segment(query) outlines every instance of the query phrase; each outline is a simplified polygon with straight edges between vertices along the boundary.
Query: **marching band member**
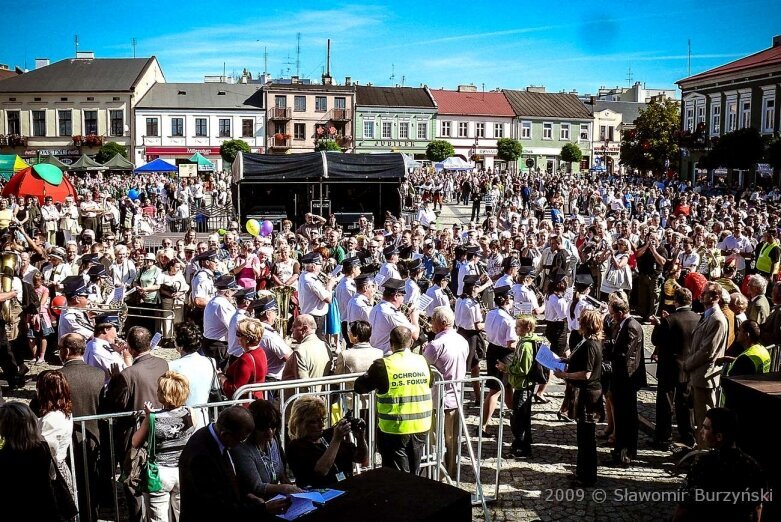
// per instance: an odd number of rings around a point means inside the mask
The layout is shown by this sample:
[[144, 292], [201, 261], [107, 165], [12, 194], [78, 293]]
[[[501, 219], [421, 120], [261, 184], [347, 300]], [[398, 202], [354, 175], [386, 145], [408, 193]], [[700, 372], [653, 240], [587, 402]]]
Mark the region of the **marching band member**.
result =
[[[515, 321], [511, 313], [513, 302], [510, 286], [494, 287], [494, 300], [496, 307], [485, 315], [485, 329], [488, 342], [486, 357], [487, 375], [498, 379], [505, 384], [505, 402], [508, 408], [512, 408], [512, 388], [506, 384], [506, 376], [498, 370], [497, 363], [501, 362], [509, 366], [514, 354], [515, 346], [518, 336], [515, 331]], [[499, 384], [490, 379], [485, 385], [490, 390], [484, 404], [481, 428], [483, 438], [488, 436], [486, 429], [495, 409], [500, 391]]]
[[508, 257], [503, 259], [502, 264], [503, 274], [498, 278], [494, 284], [495, 287], [506, 286], [512, 287], [515, 283], [516, 277], [520, 267], [520, 263], [516, 257]]
[[108, 275], [104, 265], [98, 264], [92, 266], [87, 269], [86, 273], [89, 279], [87, 286], [89, 294], [89, 299], [92, 304], [104, 304], [113, 291], [113, 286], [108, 281]]
[[195, 257], [194, 261], [200, 263], [200, 269], [192, 276], [191, 291], [191, 315], [193, 320], [199, 325], [203, 325], [204, 314], [204, 310], [208, 303], [216, 292], [214, 284], [214, 270], [216, 266], [216, 251], [206, 251]]
[[466, 275], [479, 275], [480, 273], [477, 264], [476, 256], [477, 257], [481, 256], [479, 246], [471, 246], [466, 248], [465, 253], [466, 257], [464, 263], [462, 263], [458, 270], [457, 288], [456, 295], [461, 295], [463, 292], [463, 280]]
[[344, 318], [348, 325], [352, 322], [360, 320], [368, 322], [373, 305], [373, 301], [376, 287], [374, 281], [374, 273], [364, 273], [355, 278], [356, 290], [358, 291], [348, 303]]
[[[567, 346], [567, 311], [568, 303], [564, 296], [567, 287], [566, 272], [560, 269], [555, 269], [549, 273], [549, 282], [547, 290], [548, 294], [545, 300], [544, 313], [546, 322], [545, 335], [550, 344], [550, 349], [559, 356], [564, 356]], [[533, 400], [538, 403], [549, 403], [549, 399], [545, 398], [544, 393], [547, 383], [539, 385]]]
[[311, 252], [301, 257], [301, 263], [304, 269], [303, 275], [299, 278], [298, 285], [300, 313], [311, 315], [316, 323], [316, 334], [321, 340], [325, 341], [326, 316], [333, 297], [333, 290], [336, 283], [335, 279], [329, 277], [324, 285], [318, 277], [322, 270], [323, 258], [319, 252]]
[[386, 279], [402, 279], [397, 266], [399, 259], [399, 250], [394, 244], [383, 249], [383, 254], [385, 258], [386, 262], [382, 264], [379, 273], [382, 276]]
[[237, 334], [237, 325], [246, 318], [250, 316], [249, 310], [250, 304], [256, 299], [256, 293], [253, 289], [239, 288], [233, 295], [235, 302], [236, 309], [228, 324], [227, 335], [227, 344], [228, 342], [227, 355], [238, 358], [243, 354], [243, 349], [239, 342]]
[[236, 309], [232, 299], [233, 290], [237, 289], [234, 276], [228, 274], [219, 277], [214, 283], [216, 294], [207, 304], [204, 310], [203, 321], [203, 335], [201, 349], [203, 355], [215, 359], [219, 369], [227, 363], [228, 337], [228, 330], [231, 319], [235, 313]]
[[520, 282], [512, 285], [512, 290], [514, 301], [514, 312], [519, 310], [521, 305], [527, 303], [531, 305], [531, 315], [538, 315], [544, 313], [544, 307], [540, 304], [536, 293], [532, 287], [535, 277], [531, 266], [520, 266], [517, 273], [520, 277]]
[[418, 299], [421, 295], [421, 291], [417, 281], [421, 277], [424, 270], [421, 259], [417, 258], [409, 261], [406, 264], [408, 275], [405, 281], [405, 289], [406, 293], [404, 299], [404, 304], [407, 304], [411, 306], [416, 306]]
[[[479, 363], [481, 358], [485, 356], [483, 341], [480, 334], [484, 329], [484, 320], [481, 302], [478, 298], [482, 287], [478, 287], [479, 276], [469, 275], [464, 278], [464, 291], [455, 302], [455, 326], [459, 334], [466, 339], [469, 346], [469, 354], [467, 360], [467, 366], [472, 377], [479, 377], [480, 372]], [[479, 382], [473, 382], [472, 386], [475, 394], [475, 401], [478, 402], [479, 392]], [[491, 285], [489, 281], [484, 286]]]
[[381, 349], [386, 355], [391, 351], [390, 344], [390, 332], [397, 326], [404, 326], [410, 329], [413, 340], [417, 340], [420, 333], [418, 321], [418, 311], [412, 308], [410, 319], [398, 309], [403, 303], [405, 292], [405, 283], [400, 279], [392, 278], [383, 283], [383, 290], [382, 301], [373, 307], [368, 321], [372, 326], [372, 332], [370, 343], [372, 347]]
[[432, 298], [432, 301], [426, 309], [426, 316], [431, 317], [435, 308], [439, 306], [448, 306], [452, 308], [455, 304], [451, 299], [452, 293], [448, 286], [450, 281], [450, 270], [446, 267], [435, 267], [433, 271], [432, 285], [426, 290], [426, 295]]
[[79, 333], [87, 340], [92, 339], [94, 327], [85, 310], [88, 304], [88, 290], [86, 285], [82, 276], [69, 276], [62, 281], [63, 292], [68, 300], [68, 305], [67, 309], [62, 311], [59, 318], [58, 327], [58, 337], [61, 338], [66, 334], [71, 333]]
[[42, 269], [45, 285], [54, 285], [56, 289], [61, 290], [63, 281], [71, 275], [70, 267], [64, 263], [66, 254], [65, 250], [60, 247], [53, 247], [48, 255], [49, 263]]
[[355, 279], [360, 273], [361, 260], [357, 257], [351, 257], [342, 260], [342, 272], [343, 276], [336, 286], [334, 293], [340, 313], [341, 321], [342, 336], [348, 347], [352, 346], [347, 335], [348, 329], [348, 323], [346, 318], [347, 310], [350, 300], [357, 294]]
[[263, 323], [264, 333], [260, 346], [265, 352], [267, 360], [267, 370], [266, 381], [277, 381], [281, 380], [282, 375], [285, 364], [292, 353], [292, 349], [287, 344], [275, 327], [276, 322], [278, 315], [278, 305], [274, 296], [268, 295], [255, 300], [250, 304], [250, 309], [254, 310], [255, 316]]

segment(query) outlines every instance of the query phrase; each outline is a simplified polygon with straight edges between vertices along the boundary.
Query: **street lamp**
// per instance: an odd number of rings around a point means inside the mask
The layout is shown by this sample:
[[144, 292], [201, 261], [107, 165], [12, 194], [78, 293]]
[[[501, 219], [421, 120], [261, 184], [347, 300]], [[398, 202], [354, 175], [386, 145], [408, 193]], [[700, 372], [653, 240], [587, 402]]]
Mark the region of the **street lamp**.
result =
[[608, 171], [608, 149], [610, 141], [609, 138], [606, 138], [603, 147], [603, 163], [606, 173], [610, 173]]
[[479, 139], [477, 135], [476, 135], [474, 140], [473, 149], [472, 159], [475, 165], [476, 168], [477, 166], [477, 154], [479, 143]]

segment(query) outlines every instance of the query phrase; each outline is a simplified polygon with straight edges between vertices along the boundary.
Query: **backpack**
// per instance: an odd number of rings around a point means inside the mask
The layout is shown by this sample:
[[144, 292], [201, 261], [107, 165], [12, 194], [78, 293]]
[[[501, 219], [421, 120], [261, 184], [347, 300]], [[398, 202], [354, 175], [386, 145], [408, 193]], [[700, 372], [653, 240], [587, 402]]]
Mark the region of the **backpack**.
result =
[[[514, 389], [524, 389], [537, 384], [542, 384], [547, 382], [547, 376], [545, 370], [536, 359], [540, 344], [540, 340], [535, 337], [519, 339], [515, 356], [508, 367], [507, 372], [508, 383]], [[531, 345], [531, 350], [526, 349], [526, 345]]]

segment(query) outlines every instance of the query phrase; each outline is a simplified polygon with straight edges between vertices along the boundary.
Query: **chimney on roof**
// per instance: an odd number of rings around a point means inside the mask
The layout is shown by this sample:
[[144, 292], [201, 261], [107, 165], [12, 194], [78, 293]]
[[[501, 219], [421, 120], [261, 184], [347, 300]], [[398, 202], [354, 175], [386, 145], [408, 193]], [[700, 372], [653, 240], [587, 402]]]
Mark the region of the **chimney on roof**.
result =
[[776, 47], [781, 46], [781, 35], [777, 35], [773, 37], [772, 44], [773, 44], [772, 47]]
[[9, 68], [7, 64], [0, 64], [0, 70], [9, 70]]
[[545, 93], [547, 89], [543, 86], [535, 86], [531, 85], [533, 86], [528, 86], [526, 90], [528, 92], [541, 93]]
[[292, 75], [291, 78], [291, 84], [299, 84], [299, 76], [295, 75]]
[[458, 85], [457, 90], [457, 92], [466, 92], [475, 93], [477, 92], [477, 88], [474, 84], [470, 84], [468, 85]]
[[352, 85], [352, 81], [350, 76], [346, 76], [344, 82], [345, 86], [350, 86]]
[[39, 69], [46, 66], [50, 65], [50, 60], [47, 58], [36, 58], [35, 61], [35, 69]]
[[76, 55], [76, 59], [86, 59], [90, 60], [95, 58], [94, 53], [95, 52], [89, 51], [77, 51]]
[[333, 80], [330, 74], [330, 38], [327, 41], [327, 49], [326, 72], [322, 76], [322, 85], [333, 85]]

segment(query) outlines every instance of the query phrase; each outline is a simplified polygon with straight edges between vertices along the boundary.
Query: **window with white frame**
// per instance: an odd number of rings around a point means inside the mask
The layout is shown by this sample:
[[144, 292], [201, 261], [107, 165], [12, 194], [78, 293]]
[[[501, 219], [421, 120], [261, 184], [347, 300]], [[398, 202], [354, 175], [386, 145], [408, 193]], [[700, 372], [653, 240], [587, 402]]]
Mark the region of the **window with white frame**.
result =
[[726, 109], [727, 117], [726, 132], [732, 132], [736, 130], [737, 124], [737, 100], [733, 97], [727, 99]]
[[37, 137], [42, 137], [46, 136], [46, 110], [31, 110], [32, 115], [33, 129], [32, 136]]
[[484, 138], [485, 136], [485, 124], [483, 123], [476, 123], [475, 133], [476, 137], [480, 138]]
[[549, 122], [544, 122], [543, 125], [543, 134], [542, 138], [545, 140], [552, 140], [553, 130], [553, 123]]
[[374, 139], [374, 120], [365, 120], [363, 123], [363, 134], [364, 138]]
[[459, 122], [458, 127], [458, 137], [467, 137], [468, 135], [468, 123], [466, 122]]
[[109, 110], [109, 118], [110, 126], [109, 128], [111, 136], [123, 136], [124, 132], [124, 114], [123, 110]]
[[762, 127], [762, 131], [766, 133], [771, 133], [774, 131], [775, 119], [775, 94], [772, 92], [763, 94]]
[[408, 139], [409, 137], [409, 131], [410, 123], [405, 121], [401, 121], [403, 122], [399, 122], [399, 139]]
[[72, 110], [58, 110], [58, 114], [59, 136], [72, 136]]
[[700, 123], [705, 123], [705, 106], [703, 105], [698, 105], [696, 108], [696, 124], [698, 127]]
[[685, 116], [684, 131], [692, 131], [694, 128], [694, 108], [691, 106], [687, 106], [685, 112]]
[[584, 123], [580, 125], [580, 140], [584, 140], [587, 141], [590, 139], [589, 136], [589, 125], [588, 123]]
[[226, 118], [222, 119], [222, 118], [218, 120], [218, 137], [231, 137], [231, 119]]
[[21, 134], [21, 112], [17, 110], [10, 110], [6, 111], [7, 123], [6, 129], [8, 134], [13, 134], [17, 135]]
[[315, 112], [326, 112], [327, 110], [327, 100], [325, 96], [316, 96], [315, 99]]
[[[98, 110], [83, 110], [84, 116], [84, 133], [87, 135], [98, 135]], [[155, 134], [156, 137], [159, 134]]]
[[441, 136], [446, 137], [450, 137], [451, 135], [452, 129], [452, 125], [450, 121], [442, 121], [441, 124]]
[[749, 128], [751, 120], [751, 100], [741, 100], [741, 128]]
[[532, 139], [532, 121], [521, 121], [521, 139]]
[[184, 119], [180, 117], [175, 117], [171, 119], [171, 137], [180, 137], [184, 136]]
[[569, 141], [570, 139], [570, 124], [568, 123], [561, 123], [560, 126], [560, 140], [563, 141]]
[[146, 120], [146, 136], [159, 137], [159, 119], [155, 117], [147, 117]]
[[382, 138], [384, 139], [388, 139], [392, 138], [392, 122], [388, 121], [383, 121], [382, 124]]
[[721, 127], [721, 108], [720, 101], [713, 101], [711, 107], [711, 123], [710, 127], [711, 131], [711, 135], [719, 135]]
[[294, 96], [294, 111], [297, 112], [305, 112], [306, 110], [306, 96], [302, 96], [296, 95], [298, 96]]
[[427, 129], [427, 122], [419, 122], [417, 128], [417, 138], [420, 140], [424, 140], [428, 138]]
[[499, 138], [503, 138], [504, 136], [504, 128], [503, 124], [499, 123], [495, 123], [497, 124], [494, 124], [494, 137], [498, 139]]

